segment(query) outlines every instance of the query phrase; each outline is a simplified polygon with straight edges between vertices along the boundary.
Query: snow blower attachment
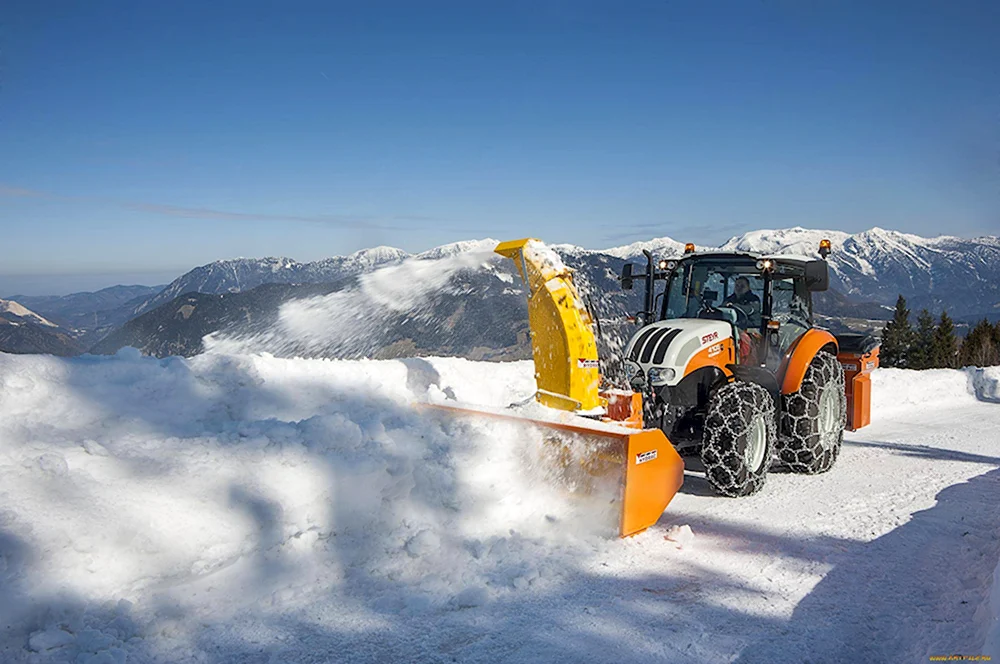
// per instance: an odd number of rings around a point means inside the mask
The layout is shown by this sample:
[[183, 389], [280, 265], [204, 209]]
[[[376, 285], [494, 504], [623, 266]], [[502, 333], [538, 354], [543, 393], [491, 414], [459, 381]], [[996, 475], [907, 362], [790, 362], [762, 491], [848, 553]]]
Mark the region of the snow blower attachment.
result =
[[570, 273], [558, 256], [537, 240], [526, 239], [499, 243], [494, 252], [514, 260], [528, 293], [528, 315], [537, 385], [536, 399], [543, 405], [570, 412], [601, 413], [606, 402], [599, 394], [600, 380], [597, 346], [592, 330], [593, 320], [578, 295]]
[[544, 415], [533, 412], [531, 417], [521, 416], [510, 410], [490, 410], [449, 406], [440, 404], [426, 404], [430, 407], [480, 418], [494, 418], [517, 425], [524, 436], [537, 436], [542, 447], [538, 456], [544, 459], [549, 467], [545, 473], [558, 485], [599, 505], [610, 507], [617, 522], [614, 527], [621, 537], [637, 534], [655, 524], [683, 483], [683, 462], [660, 429], [642, 430], [618, 424], [594, 420], [565, 412], [553, 411]]
[[572, 272], [551, 249], [533, 238], [500, 243], [494, 251], [514, 261], [528, 294], [528, 316], [537, 388], [534, 400], [543, 407], [527, 406], [525, 415], [511, 409], [486, 410], [432, 404], [449, 411], [499, 419], [521, 425], [526, 436], [538, 436], [541, 454], [558, 484], [610, 508], [617, 520], [616, 531], [624, 538], [654, 525], [683, 482], [683, 462], [661, 429], [642, 429], [642, 395], [620, 390], [600, 391], [601, 379], [592, 318], [573, 284]]

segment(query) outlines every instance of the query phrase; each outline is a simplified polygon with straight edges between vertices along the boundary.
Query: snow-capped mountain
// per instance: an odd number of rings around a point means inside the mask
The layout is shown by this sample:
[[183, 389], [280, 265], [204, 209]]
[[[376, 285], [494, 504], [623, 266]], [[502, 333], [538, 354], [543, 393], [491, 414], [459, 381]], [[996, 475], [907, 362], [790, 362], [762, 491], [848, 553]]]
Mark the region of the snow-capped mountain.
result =
[[[773, 254], [786, 253], [817, 255], [820, 238], [831, 239], [832, 291], [817, 295], [816, 306], [826, 325], [837, 325], [840, 318], [888, 318], [898, 293], [905, 294], [913, 308], [927, 307], [936, 312], [946, 305], [953, 314], [981, 315], [995, 309], [1000, 274], [1000, 241], [996, 238], [965, 239], [944, 237], [931, 239], [879, 229], [854, 234], [797, 228], [755, 231], [733, 238], [717, 249]], [[190, 271], [140, 308], [141, 314], [93, 348], [95, 352], [108, 353], [130, 344], [155, 355], [201, 353], [203, 336], [218, 330], [233, 337], [266, 333], [277, 323], [282, 303], [354, 287], [353, 280], [380, 267], [405, 266], [404, 259], [445, 260], [472, 253], [491, 254], [495, 239], [451, 243], [411, 257], [403, 250], [382, 247], [306, 264], [285, 258], [221, 261]], [[367, 339], [346, 356], [391, 356], [447, 353], [472, 357], [521, 357], [528, 353], [525, 301], [518, 276], [511, 262], [496, 257], [463, 270], [460, 275], [439, 284], [419, 315], [404, 307], [387, 314], [375, 338]], [[642, 263], [644, 249], [659, 257], [681, 255], [684, 244], [666, 237], [603, 250], [593, 250], [571, 245], [553, 246], [576, 273], [589, 302], [606, 325], [640, 309], [640, 289], [622, 291], [617, 278], [625, 262]], [[316, 349], [280, 347], [276, 353], [345, 356], [333, 348]], [[427, 279], [431, 265], [416, 270], [411, 276]], [[386, 273], [386, 283], [411, 279]]]
[[416, 254], [415, 257], [419, 259], [433, 260], [475, 251], [492, 251], [500, 241], [490, 238], [479, 240], [461, 241], [447, 244]]
[[799, 228], [779, 231], [748, 233], [727, 243], [726, 248], [751, 248], [758, 250], [797, 252], [814, 248], [806, 253], [815, 255], [820, 237], [829, 237], [833, 251], [828, 260], [832, 269], [832, 286], [849, 297], [892, 304], [899, 293], [905, 295], [912, 308], [927, 308], [934, 311], [947, 308], [953, 315], [977, 315], [997, 311], [1000, 306], [1000, 239], [993, 237], [966, 239], [948, 236], [928, 238], [877, 228], [852, 235], [834, 232], [810, 231]]
[[320, 281], [328, 279], [330, 274], [338, 278], [364, 273], [385, 265], [398, 262], [408, 257], [408, 253], [398, 248], [386, 246], [378, 246], [373, 248], [363, 249], [346, 256], [337, 256], [309, 263], [298, 264], [294, 261], [289, 261], [293, 270], [295, 265], [300, 265], [303, 274], [309, 277], [308, 281]]
[[819, 242], [823, 239], [830, 239], [832, 247], [842, 250], [844, 242], [852, 235], [838, 231], [814, 230], [796, 227], [789, 229], [751, 231], [732, 238], [722, 245], [720, 249], [732, 251], [743, 251], [766, 254], [774, 254], [783, 253], [805, 255], [818, 255]]
[[192, 292], [214, 294], [242, 292], [267, 283], [297, 284], [302, 283], [331, 283], [344, 278], [368, 272], [378, 267], [398, 262], [409, 256], [408, 252], [392, 247], [381, 246], [358, 251], [346, 256], [337, 256], [313, 262], [301, 263], [285, 257], [245, 258], [217, 261], [194, 269], [175, 280], [164, 289], [135, 308], [134, 314], [139, 315], [170, 301], [181, 295]]
[[[929, 238], [876, 228], [856, 234], [798, 228], [753, 231], [730, 239], [718, 249], [756, 252], [816, 255], [820, 239], [830, 239], [834, 250], [829, 259], [832, 269], [832, 287], [849, 300], [892, 305], [901, 292], [914, 308], [947, 309], [955, 315], [979, 315], [1000, 310], [1000, 237], [968, 239], [946, 236]], [[134, 315], [145, 313], [188, 292], [211, 294], [242, 292], [266, 283], [302, 284], [330, 283], [402, 261], [411, 255], [398, 248], [382, 246], [304, 264], [282, 257], [224, 260], [195, 268], [134, 308]], [[593, 250], [571, 245], [553, 245], [562, 255], [586, 265], [598, 258], [643, 262], [643, 249], [661, 257], [681, 255], [685, 243], [668, 236], [606, 249]], [[454, 242], [415, 255], [421, 259], [434, 259], [493, 246], [495, 239]], [[699, 252], [713, 248], [698, 246]]]
[[[832, 252], [828, 259], [831, 267], [831, 286], [850, 299], [892, 305], [899, 294], [907, 298], [911, 308], [946, 309], [954, 315], [977, 316], [1000, 310], [1000, 238], [993, 236], [970, 239], [947, 236], [930, 238], [877, 228], [854, 234], [797, 227], [789, 229], [752, 231], [730, 239], [719, 249], [769, 254], [785, 253], [818, 256], [819, 241], [825, 238], [831, 240]], [[642, 249], [649, 249], [658, 256], [679, 255], [683, 250], [683, 244], [666, 237], [598, 252], [634, 261], [643, 261]], [[711, 248], [698, 247], [699, 251]]]
[[648, 251], [656, 256], [676, 256], [682, 254], [685, 244], [669, 237], [662, 237], [644, 241], [636, 242], [628, 245], [601, 250], [597, 252], [623, 259], [631, 259], [644, 256], [643, 251]]
[[211, 334], [230, 346], [287, 357], [407, 357], [425, 355], [453, 355], [476, 359], [522, 359], [530, 357], [527, 324], [527, 307], [513, 263], [489, 253], [495, 244], [471, 243], [464, 250], [444, 251], [439, 259], [425, 259], [418, 256], [367, 275], [356, 275], [333, 281], [300, 284], [272, 283], [239, 292], [211, 294], [189, 292], [132, 319], [91, 348], [94, 354], [111, 354], [128, 345], [148, 354], [193, 356], [206, 350], [206, 336]]
[[[155, 295], [147, 299], [134, 308], [133, 315], [141, 315], [181, 295], [192, 292], [215, 294], [244, 292], [266, 283], [299, 284], [331, 283], [369, 272], [380, 267], [398, 263], [412, 256], [407, 252], [394, 247], [380, 246], [361, 250], [345, 256], [336, 256], [312, 262], [301, 263], [285, 257], [271, 257], [256, 259], [242, 258], [218, 261], [196, 268], [181, 276]], [[498, 241], [489, 238], [450, 243], [413, 255], [416, 259], [431, 260], [495, 247]]]

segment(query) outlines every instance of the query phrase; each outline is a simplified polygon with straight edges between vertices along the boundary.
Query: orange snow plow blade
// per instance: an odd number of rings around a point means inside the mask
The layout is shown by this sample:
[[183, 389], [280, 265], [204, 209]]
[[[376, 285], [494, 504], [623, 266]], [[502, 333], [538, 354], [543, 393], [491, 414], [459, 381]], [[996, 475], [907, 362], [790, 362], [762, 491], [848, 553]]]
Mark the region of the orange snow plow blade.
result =
[[493, 418], [542, 430], [544, 443], [564, 485], [580, 493], [608, 493], [618, 520], [617, 531], [622, 538], [638, 533], [655, 524], [683, 483], [683, 461], [660, 429], [643, 430], [594, 421], [565, 413], [553, 413], [552, 419], [538, 419], [504, 411], [438, 404], [422, 404], [426, 407], [460, 415]]

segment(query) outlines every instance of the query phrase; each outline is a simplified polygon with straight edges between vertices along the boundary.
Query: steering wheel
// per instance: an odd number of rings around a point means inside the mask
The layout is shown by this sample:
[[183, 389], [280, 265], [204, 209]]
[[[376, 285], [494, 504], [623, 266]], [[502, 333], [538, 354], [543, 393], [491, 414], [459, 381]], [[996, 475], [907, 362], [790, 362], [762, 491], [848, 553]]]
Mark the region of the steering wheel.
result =
[[721, 307], [734, 311], [736, 315], [736, 325], [741, 328], [748, 329], [751, 327], [751, 321], [748, 313], [741, 307], [739, 305], [732, 302], [727, 302]]

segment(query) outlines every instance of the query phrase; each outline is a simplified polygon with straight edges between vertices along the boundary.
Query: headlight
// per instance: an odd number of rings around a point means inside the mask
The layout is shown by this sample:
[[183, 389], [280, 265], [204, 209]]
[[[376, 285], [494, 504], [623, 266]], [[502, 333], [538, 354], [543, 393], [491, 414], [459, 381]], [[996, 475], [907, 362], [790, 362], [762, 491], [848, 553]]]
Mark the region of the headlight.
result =
[[624, 368], [626, 379], [630, 380], [634, 377], [641, 372], [641, 367], [636, 363], [632, 361], [628, 360], [624, 364]]
[[661, 385], [673, 380], [676, 375], [674, 368], [651, 368], [648, 373], [649, 382], [653, 385]]

